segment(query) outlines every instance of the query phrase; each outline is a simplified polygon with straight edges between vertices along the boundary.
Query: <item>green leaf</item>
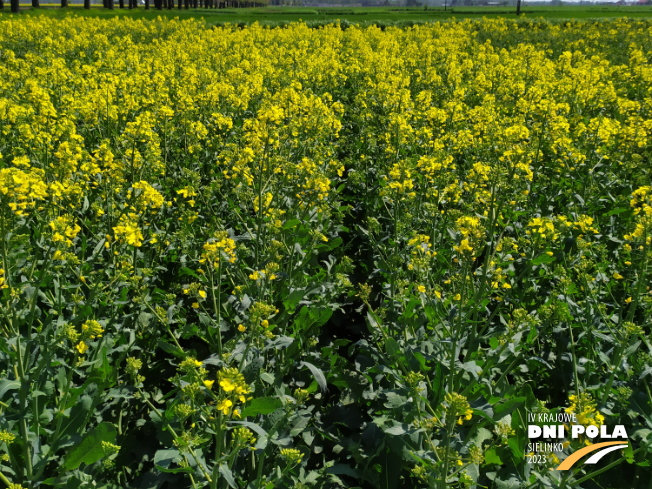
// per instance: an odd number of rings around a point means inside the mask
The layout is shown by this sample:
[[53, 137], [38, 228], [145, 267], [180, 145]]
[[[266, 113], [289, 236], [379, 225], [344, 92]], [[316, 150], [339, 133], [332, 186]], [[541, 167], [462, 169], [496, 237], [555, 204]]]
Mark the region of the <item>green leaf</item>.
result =
[[641, 428], [637, 430], [631, 436], [632, 439], [636, 439], [641, 441], [645, 441], [652, 432], [650, 429], [645, 428]]
[[326, 379], [322, 371], [311, 363], [303, 361], [301, 364], [306, 366], [310, 369], [316, 380], [319, 386], [322, 391], [327, 391], [327, 384]]
[[290, 436], [297, 436], [304, 431], [308, 424], [310, 420], [310, 418], [306, 416], [300, 416], [293, 419], [292, 426], [290, 430]]
[[503, 402], [496, 404], [494, 408], [496, 415], [496, 419], [500, 419], [508, 414], [511, 414], [514, 410], [524, 405], [527, 398], [524, 395], [519, 397], [514, 397]]
[[2, 399], [4, 395], [7, 391], [20, 388], [20, 382], [14, 380], [14, 381], [6, 379], [3, 379], [0, 383], [0, 399]]
[[168, 450], [159, 450], [155, 453], [154, 460], [154, 464], [158, 467], [167, 468], [173, 463], [179, 463], [182, 459], [181, 455], [179, 451], [175, 449], [170, 449]]
[[275, 379], [274, 375], [268, 372], [263, 372], [262, 374], [261, 372], [260, 379], [263, 381], [269, 384], [273, 384], [275, 380]]
[[407, 432], [405, 428], [402, 424], [398, 423], [393, 426], [385, 429], [384, 428], [385, 433], [398, 436], [405, 434]]
[[470, 373], [475, 379], [478, 379], [479, 375], [482, 371], [482, 369], [477, 365], [475, 361], [471, 361], [461, 364], [461, 368], [466, 371]]
[[229, 486], [229, 487], [237, 489], [237, 485], [234, 479], [233, 475], [231, 471], [225, 463], [224, 463], [219, 466], [219, 472], [224, 478]]
[[538, 405], [537, 399], [532, 390], [532, 387], [528, 384], [524, 384], [518, 391], [518, 395], [526, 397], [525, 406], [526, 410], [531, 411], [535, 409]]
[[319, 308], [303, 306], [301, 309], [294, 323], [295, 330], [299, 330], [306, 334], [308, 330], [314, 327], [319, 327], [326, 323], [329, 320], [333, 313], [332, 309], [323, 307], [317, 307]]
[[515, 460], [519, 461], [524, 459], [524, 445], [522, 437], [517, 433], [517, 435], [513, 436], [508, 439], [508, 445], [511, 450]]
[[632, 444], [628, 442], [628, 446], [623, 450], [623, 454], [626, 460], [630, 464], [634, 462], [634, 456], [632, 446]]
[[73, 470], [79, 467], [81, 463], [88, 465], [96, 462], [104, 457], [104, 451], [102, 447], [102, 442], [114, 443], [117, 435], [117, 431], [114, 425], [107, 422], [103, 422], [85, 435], [80, 442], [71, 449], [66, 456], [62, 467], [63, 471], [68, 471]]
[[268, 341], [266, 345], [262, 350], [265, 351], [272, 349], [279, 350], [287, 348], [294, 342], [294, 338], [286, 336], [279, 336], [272, 340]]
[[267, 414], [272, 412], [281, 407], [282, 407], [282, 403], [280, 399], [272, 397], [265, 397], [261, 398], [257, 398], [253, 399], [250, 403], [242, 412], [241, 416], [244, 417], [254, 416], [260, 414]]
[[400, 347], [396, 341], [392, 337], [388, 337], [385, 342], [386, 351], [390, 358], [392, 358], [396, 356], [400, 351]]
[[386, 393], [387, 401], [385, 404], [385, 407], [392, 409], [400, 408], [401, 407], [408, 403], [408, 399], [405, 397], [398, 394], [390, 391]]
[[180, 352], [178, 348], [175, 346], [163, 340], [159, 339], [157, 342], [157, 346], [161, 349], [167, 353], [173, 354], [178, 356], [183, 354], [183, 352]]
[[298, 290], [295, 290], [291, 292], [287, 298], [282, 302], [285, 308], [289, 313], [293, 313], [296, 307], [303, 298], [306, 292], [303, 288]]
[[479, 428], [475, 434], [471, 437], [469, 437], [469, 441], [474, 445], [478, 447], [482, 447], [482, 443], [487, 440], [491, 440], [492, 436], [491, 432], [485, 428]]
[[621, 214], [621, 213], [629, 211], [631, 209], [628, 207], [621, 207], [612, 210], [604, 214], [603, 213], [603, 217], [609, 217], [613, 215]]
[[636, 341], [631, 345], [627, 348], [623, 354], [626, 358], [632, 355], [636, 352], [639, 347], [641, 343], [641, 341]]
[[292, 220], [288, 220], [283, 226], [282, 229], [285, 230], [291, 229], [295, 227], [300, 224], [300, 220], [296, 219], [290, 219]]
[[359, 476], [358, 472], [350, 466], [342, 463], [332, 465], [334, 466], [326, 468], [325, 472], [329, 474], [342, 475], [346, 475], [354, 478], [358, 478]]
[[549, 256], [548, 254], [544, 253], [531, 261], [532, 266], [533, 265], [538, 265], [550, 263], [555, 261], [555, 257], [553, 256]]
[[189, 466], [170, 468], [171, 464], [179, 464], [183, 459], [179, 451], [175, 449], [170, 449], [166, 450], [159, 450], [155, 453], [154, 460], [155, 467], [162, 472], [169, 473], [193, 473], [193, 468]]
[[497, 478], [494, 482], [496, 489], [517, 489], [522, 487], [520, 482], [518, 478], [514, 476], [511, 476], [507, 479], [499, 479]]
[[413, 354], [414, 358], [416, 359], [419, 364], [421, 370], [423, 371], [427, 371], [428, 369], [426, 364], [426, 360], [422, 354], [418, 352], [414, 351]]
[[[93, 402], [91, 397], [87, 395], [84, 395], [80, 397], [78, 402], [71, 408], [69, 417], [62, 423], [61, 438], [64, 439], [69, 436], [72, 436], [82, 431], [82, 427], [86, 424], [87, 417], [91, 410]], [[61, 413], [59, 416], [63, 416]]]
[[198, 279], [200, 278], [198, 274], [194, 271], [191, 269], [187, 267], [181, 267], [179, 271], [179, 276], [182, 276], [189, 275]]
[[485, 464], [493, 464], [502, 465], [503, 463], [501, 459], [496, 452], [495, 449], [490, 449], [485, 452]]

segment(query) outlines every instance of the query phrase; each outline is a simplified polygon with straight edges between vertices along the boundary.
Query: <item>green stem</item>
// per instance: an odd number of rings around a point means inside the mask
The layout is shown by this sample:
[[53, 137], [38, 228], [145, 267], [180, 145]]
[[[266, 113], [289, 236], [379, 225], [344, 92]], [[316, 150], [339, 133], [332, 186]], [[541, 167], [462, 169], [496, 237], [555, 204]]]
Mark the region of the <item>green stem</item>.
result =
[[[393, 231], [394, 251], [395, 249], [393, 256], [397, 256], [399, 252], [398, 247], [398, 225], [400, 214], [400, 201], [398, 197], [398, 190], [395, 194], [394, 219], [393, 227]], [[393, 312], [395, 308], [396, 296], [396, 275], [399, 271], [397, 269], [393, 269], [391, 275], [391, 309]], [[388, 267], [394, 268], [388, 262]], [[390, 256], [389, 259], [393, 259]]]
[[215, 459], [212, 474], [213, 479], [211, 483], [211, 489], [217, 489], [217, 483], [219, 475], [219, 461], [221, 457], [222, 446], [223, 442], [224, 434], [222, 431], [222, 424], [223, 414], [220, 410], [218, 417], [216, 432], [216, 438]]
[[455, 379], [454, 375], [455, 371], [455, 364], [458, 335], [460, 334], [462, 325], [462, 313], [463, 307], [466, 297], [466, 278], [468, 271], [468, 261], [465, 260], [465, 264], [462, 271], [462, 276], [464, 281], [461, 296], [460, 294], [459, 310], [457, 318], [457, 329], [452, 324], [451, 339], [451, 351], [449, 379], [449, 393], [455, 392]]
[[[178, 436], [174, 430], [166, 420], [162, 413], [146, 398], [143, 392], [139, 388], [139, 392], [146, 403], [159, 417], [165, 425], [176, 441]], [[191, 455], [204, 476], [210, 485], [212, 483], [212, 479], [203, 465], [202, 465], [192, 447], [188, 447], [188, 450]]]
[[[608, 465], [601, 468], [601, 469], [594, 471], [587, 475], [573, 482], [575, 486], [576, 486], [586, 481], [591, 479], [600, 474], [612, 468], [621, 463], [625, 460], [625, 457], [621, 457]], [[633, 455], [645, 448], [648, 446], [640, 446], [637, 450], [633, 451]]]
[[19, 399], [21, 407], [21, 411], [23, 414], [21, 418], [20, 425], [21, 435], [23, 439], [23, 444], [26, 468], [28, 477], [31, 483], [33, 479], [32, 461], [30, 452], [26, 418], [27, 408], [27, 392], [29, 388], [29, 384], [25, 376], [24, 364], [22, 357], [22, 352], [19, 335], [16, 339], [16, 346], [18, 358], [18, 372], [20, 376], [20, 382], [21, 386], [20, 390]]
[[[474, 295], [473, 307], [474, 309], [473, 314], [471, 334], [465, 360], [477, 350], [477, 337], [484, 333], [484, 327], [481, 332], [476, 331], [478, 317], [480, 310], [478, 306], [481, 298], [484, 293], [488, 283], [487, 274], [490, 264], [495, 256], [498, 244], [502, 239], [505, 230], [503, 230], [496, 240], [490, 241], [489, 248], [485, 254], [485, 259], [483, 265], [483, 271], [479, 286]], [[491, 219], [488, 234], [491, 238], [495, 233], [496, 225], [502, 209], [503, 201], [496, 204], [495, 195], [496, 190], [495, 185], [492, 186]], [[485, 324], [491, 324], [489, 319]], [[497, 307], [494, 312], [498, 311]]]
[[[638, 278], [637, 285], [636, 295], [635, 299], [630, 306], [628, 311], [626, 320], [630, 322], [633, 320], [635, 312], [638, 306], [643, 290], [643, 286], [647, 272], [648, 261], [646, 257], [648, 252], [648, 248], [649, 247], [645, 246], [642, 252], [643, 256], [643, 265], [640, 271], [640, 277]], [[647, 244], [647, 233], [645, 233], [643, 237], [643, 242]]]
[[60, 432], [64, 417], [63, 412], [65, 411], [65, 407], [70, 390], [71, 385], [72, 381], [73, 369], [71, 368], [67, 373], [65, 389], [64, 393], [61, 399], [61, 403], [58, 404], [58, 413], [59, 417], [53, 440], [58, 440]]
[[[446, 431], [446, 442], [444, 446], [444, 453], [443, 470], [442, 477], [440, 483], [441, 489], [447, 489], [447, 476], [449, 461], [449, 452], [451, 433], [453, 426], [451, 426], [451, 422], [447, 422]], [[453, 422], [454, 424], [454, 417], [452, 417]]]
[[263, 189], [263, 174], [265, 166], [264, 161], [267, 157], [267, 147], [265, 147], [264, 155], [260, 162], [258, 174], [258, 210], [256, 234], [255, 253], [255, 270], [259, 270], [259, 258], [262, 235], [263, 207], [262, 197]]
[[8, 488], [12, 486], [12, 483], [7, 479], [5, 475], [0, 472], [0, 479]]
[[610, 376], [605, 388], [600, 404], [603, 406], [605, 405], [608, 399], [614, 379], [623, 359], [623, 353], [625, 348], [624, 344], [620, 344], [615, 354], [616, 362], [612, 362], [612, 366], [613, 368], [610, 374]]
[[[33, 295], [31, 299], [30, 309], [29, 316], [29, 324], [27, 330], [27, 339], [30, 340], [32, 339], [32, 327], [35, 315], [35, 309], [39, 291], [40, 289], [41, 280], [39, 279], [36, 285], [35, 284]], [[47, 270], [49, 266], [50, 262], [50, 252], [53, 247], [49, 246], [46, 252], [46, 256], [43, 261], [43, 270]], [[35, 270], [36, 264], [38, 260], [35, 259], [31, 269], [30, 274], [28, 278], [29, 281], [32, 281]], [[59, 283], [59, 288], [61, 285]]]
[[166, 325], [166, 330], [181, 353], [183, 353], [183, 349], [178, 342], [176, 338], [171, 330], [170, 326], [165, 318], [161, 317], [157, 312], [147, 301], [143, 301], [144, 303], [152, 312], [158, 319], [161, 323]]
[[211, 271], [210, 275], [212, 296], [214, 312], [216, 317], [217, 327], [218, 354], [221, 359], [222, 353], [221, 322], [221, 292], [220, 294], [222, 275], [222, 257], [220, 256], [218, 271], [218, 288], [216, 292], [214, 280], [214, 275]]
[[571, 349], [573, 366], [573, 370], [575, 385], [575, 389], [578, 401], [580, 397], [579, 384], [579, 378], [577, 368], [577, 360], [575, 344], [574, 338], [572, 330], [572, 324], [569, 323], [568, 328], [569, 326], [569, 332], [571, 340]]
[[262, 474], [264, 463], [266, 456], [267, 449], [269, 446], [268, 444], [263, 450], [263, 451], [260, 457], [257, 474], [257, 482], [256, 487], [260, 487], [261, 485], [262, 478]]
[[9, 273], [7, 265], [7, 259], [6, 234], [5, 223], [4, 208], [3, 204], [3, 211], [0, 215], [0, 239], [2, 254], [2, 268], [4, 271], [4, 281], [5, 285], [10, 286], [9, 279]]

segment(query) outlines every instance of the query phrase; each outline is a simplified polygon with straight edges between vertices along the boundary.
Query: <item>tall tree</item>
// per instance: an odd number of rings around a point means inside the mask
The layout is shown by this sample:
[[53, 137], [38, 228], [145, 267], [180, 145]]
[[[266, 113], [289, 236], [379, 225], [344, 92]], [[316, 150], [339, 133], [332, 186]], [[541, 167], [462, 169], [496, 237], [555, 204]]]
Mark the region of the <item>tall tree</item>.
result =
[[517, 0], [517, 7], [516, 14], [517, 16], [520, 15], [521, 5], [521, 0]]
[[18, 13], [19, 11], [19, 0], [11, 0], [11, 12], [14, 13]]

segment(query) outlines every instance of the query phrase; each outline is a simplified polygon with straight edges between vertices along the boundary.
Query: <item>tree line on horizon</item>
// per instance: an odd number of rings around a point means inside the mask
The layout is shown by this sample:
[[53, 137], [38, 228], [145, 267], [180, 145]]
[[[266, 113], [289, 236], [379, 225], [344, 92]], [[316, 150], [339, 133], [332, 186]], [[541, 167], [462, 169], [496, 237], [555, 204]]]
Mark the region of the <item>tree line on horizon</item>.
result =
[[[244, 1], [236, 0], [177, 0], [176, 4], [178, 9], [203, 8], [220, 8], [218, 9], [229, 8], [265, 7], [269, 5], [269, 0], [248, 0]], [[148, 10], [153, 2], [154, 8], [159, 10], [166, 9], [172, 10], [175, 6], [175, 0], [144, 0], [144, 8]], [[138, 0], [118, 0], [117, 4], [120, 9], [134, 9], [138, 7]], [[11, 12], [18, 13], [20, 8], [20, 0], [10, 0]], [[103, 7], [112, 10], [116, 7], [116, 0], [103, 0]], [[40, 0], [32, 0], [31, 8], [40, 8]], [[91, 0], [84, 0], [84, 9], [91, 9]], [[69, 0], [61, 0], [61, 8], [65, 8], [69, 6]], [[0, 0], [0, 9], [4, 9], [4, 0]]]

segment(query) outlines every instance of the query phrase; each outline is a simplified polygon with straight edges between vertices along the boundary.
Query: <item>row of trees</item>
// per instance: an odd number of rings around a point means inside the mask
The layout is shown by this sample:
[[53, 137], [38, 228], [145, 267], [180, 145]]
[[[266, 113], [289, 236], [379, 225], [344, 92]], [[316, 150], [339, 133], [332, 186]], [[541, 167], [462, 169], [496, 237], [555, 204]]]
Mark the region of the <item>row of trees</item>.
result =
[[[241, 1], [237, 0], [228, 0], [224, 1], [210, 0], [177, 0], [177, 9], [202, 8], [233, 8], [256, 7], [268, 6], [268, 0]], [[153, 0], [154, 6], [157, 10], [168, 9], [173, 9], [175, 6], [175, 0]], [[115, 9], [115, 0], [103, 0], [103, 4], [104, 8]], [[129, 9], [137, 8], [137, 0], [127, 0]], [[144, 9], [150, 9], [150, 0], [144, 0]], [[125, 8], [125, 0], [118, 0], [119, 8]], [[84, 8], [90, 8], [90, 0], [84, 0]], [[63, 3], [69, 0], [61, 0], [63, 8]]]
[[[261, 7], [269, 5], [269, 0], [253, 0], [249, 1], [229, 0], [222, 1], [214, 0], [177, 0], [177, 5], [178, 9], [201, 8], [230, 8]], [[175, 0], [153, 0], [154, 7], [159, 10], [166, 8], [172, 10], [175, 6]], [[129, 9], [138, 8], [138, 0], [118, 0], [119, 8], [125, 8], [125, 3]], [[115, 9], [115, 0], [103, 0], [103, 8]], [[11, 12], [15, 13], [19, 12], [19, 0], [11, 0]], [[40, 8], [40, 0], [32, 0], [32, 8]], [[84, 0], [84, 9], [91, 9], [91, 0]], [[61, 0], [61, 8], [69, 7], [69, 0]], [[144, 9], [150, 9], [150, 0], [144, 0]], [[0, 0], [0, 9], [4, 9], [4, 0]]]

